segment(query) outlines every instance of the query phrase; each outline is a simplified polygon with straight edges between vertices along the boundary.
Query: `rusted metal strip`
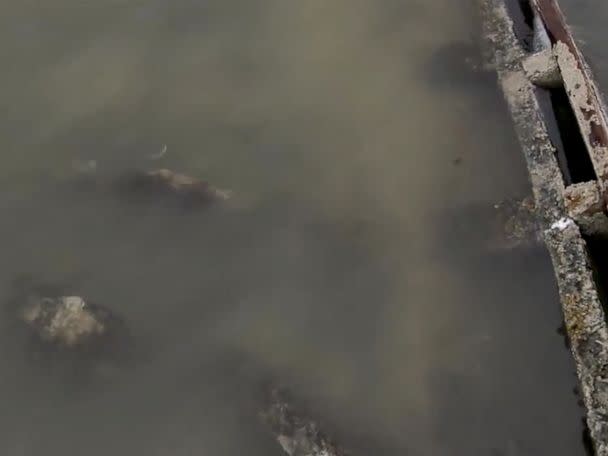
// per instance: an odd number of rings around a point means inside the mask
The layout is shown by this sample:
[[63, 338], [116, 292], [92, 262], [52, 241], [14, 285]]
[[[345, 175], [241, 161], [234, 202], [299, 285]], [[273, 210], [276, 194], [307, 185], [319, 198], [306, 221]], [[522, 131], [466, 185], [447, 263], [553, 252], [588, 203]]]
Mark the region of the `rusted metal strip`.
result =
[[608, 207], [608, 125], [599, 92], [591, 72], [568, 27], [564, 16], [556, 0], [531, 0], [532, 5], [541, 18], [554, 46], [554, 50], [570, 102], [576, 117], [596, 174], [604, 203], [604, 212]]

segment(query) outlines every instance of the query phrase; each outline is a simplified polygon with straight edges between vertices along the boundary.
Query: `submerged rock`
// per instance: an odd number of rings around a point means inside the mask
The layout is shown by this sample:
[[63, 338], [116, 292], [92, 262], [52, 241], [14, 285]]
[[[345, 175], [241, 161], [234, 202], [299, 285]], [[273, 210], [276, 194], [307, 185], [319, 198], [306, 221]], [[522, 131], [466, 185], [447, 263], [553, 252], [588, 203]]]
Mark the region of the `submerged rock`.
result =
[[332, 440], [319, 429], [317, 423], [304, 414], [301, 410], [297, 410], [287, 393], [284, 389], [274, 386], [269, 388], [266, 407], [260, 414], [263, 421], [271, 430], [284, 451], [290, 456], [346, 456], [350, 454], [335, 444]]
[[521, 199], [508, 199], [500, 202], [494, 205], [495, 215], [495, 233], [492, 244], [496, 248], [511, 248], [521, 246], [528, 246], [541, 244], [542, 238], [536, 212], [536, 207], [532, 195]]
[[460, 207], [449, 213], [447, 218], [441, 221], [441, 235], [445, 240], [450, 248], [469, 248], [475, 245], [475, 250], [498, 253], [521, 248], [528, 248], [542, 245], [542, 236], [540, 231], [533, 198], [529, 196], [521, 199], [512, 198], [496, 203], [478, 203], [465, 207]]
[[484, 87], [494, 88], [496, 84], [496, 77], [494, 73], [488, 71], [488, 66], [483, 59], [480, 47], [476, 42], [459, 41], [446, 44], [432, 52], [427, 63], [423, 68], [423, 78], [435, 88], [442, 89], [452, 89], [468, 88], [478, 91]]
[[186, 209], [203, 209], [215, 206], [224, 208], [241, 209], [250, 207], [251, 203], [241, 197], [235, 199], [231, 191], [218, 188], [207, 181], [171, 170], [167, 168], [145, 169], [137, 167], [120, 171], [105, 169], [99, 166], [96, 160], [74, 161], [67, 178], [64, 182], [67, 191], [74, 192], [88, 199], [92, 194], [111, 195], [121, 200], [134, 202], [139, 204], [146, 203]]
[[95, 339], [103, 336], [107, 329], [102, 315], [93, 307], [89, 305], [80, 296], [61, 296], [54, 298], [47, 297], [36, 299], [27, 303], [21, 311], [19, 317], [33, 332], [42, 342], [52, 344], [60, 348], [70, 349], [93, 343]]
[[136, 170], [127, 173], [119, 179], [118, 187], [123, 193], [137, 197], [143, 198], [166, 199], [190, 207], [205, 207], [226, 201], [231, 197], [231, 193], [217, 188], [205, 181], [201, 180], [166, 169], [160, 169], [149, 171]]
[[62, 293], [57, 287], [28, 285], [17, 290], [9, 301], [8, 307], [10, 316], [24, 338], [26, 356], [41, 365], [64, 367], [73, 373], [109, 372], [121, 367], [130, 361], [132, 346], [130, 334], [123, 320], [106, 307], [87, 301], [80, 296]]

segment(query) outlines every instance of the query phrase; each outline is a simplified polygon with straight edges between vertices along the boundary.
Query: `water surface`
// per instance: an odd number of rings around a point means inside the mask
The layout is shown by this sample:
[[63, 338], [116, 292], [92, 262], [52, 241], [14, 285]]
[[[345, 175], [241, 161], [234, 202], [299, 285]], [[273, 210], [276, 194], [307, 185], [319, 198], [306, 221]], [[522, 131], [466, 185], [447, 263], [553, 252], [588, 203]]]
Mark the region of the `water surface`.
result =
[[[573, 363], [557, 332], [561, 315], [550, 263], [544, 250], [489, 253], [477, 242], [484, 221], [474, 209], [529, 192], [525, 167], [504, 105], [492, 79], [472, 73], [464, 62], [476, 31], [473, 11], [451, 1], [335, 0], [330, 2], [240, 1], [59, 1], [48, 7], [37, 2], [5, 2], [0, 8], [0, 55], [7, 68], [0, 73], [2, 157], [0, 172], [1, 250], [0, 282], [7, 294], [14, 277], [26, 273], [41, 280], [68, 282], [74, 291], [114, 309], [127, 320], [144, 356], [132, 369], [105, 387], [75, 392], [26, 364], [19, 346], [3, 350], [1, 452], [13, 455], [58, 455], [76, 449], [92, 454], [281, 454], [277, 445], [254, 424], [251, 384], [268, 377], [280, 377], [312, 405], [327, 427], [355, 454], [490, 455], [583, 454]], [[111, 177], [130, 167], [168, 167], [234, 190], [241, 207], [235, 211], [181, 214], [165, 208], [130, 203], [103, 189], [85, 192], [69, 186], [74, 162], [96, 160], [100, 174]], [[160, 161], [149, 161], [165, 144], [168, 152]]]

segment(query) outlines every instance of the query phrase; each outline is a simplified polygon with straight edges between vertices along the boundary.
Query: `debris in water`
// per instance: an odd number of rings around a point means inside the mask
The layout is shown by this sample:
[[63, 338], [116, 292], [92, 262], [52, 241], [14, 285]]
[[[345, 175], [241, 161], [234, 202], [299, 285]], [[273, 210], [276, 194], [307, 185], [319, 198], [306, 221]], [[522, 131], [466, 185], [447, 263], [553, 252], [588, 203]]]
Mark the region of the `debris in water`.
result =
[[27, 354], [43, 364], [49, 365], [67, 363], [66, 367], [77, 369], [82, 368], [86, 371], [88, 367], [110, 370], [127, 360], [132, 347], [130, 334], [123, 320], [106, 307], [88, 302], [81, 296], [62, 293], [57, 287], [47, 286], [35, 286], [28, 283], [19, 287], [8, 302], [9, 315], [15, 320], [25, 336]]
[[98, 165], [96, 160], [88, 160], [84, 161], [76, 160], [72, 163], [73, 170], [78, 174], [84, 175], [93, 174], [97, 171]]
[[43, 298], [27, 304], [22, 310], [20, 318], [35, 331], [42, 341], [48, 342], [62, 347], [69, 348], [85, 344], [88, 340], [100, 336], [105, 330], [103, 322], [97, 319], [80, 296], [63, 296], [55, 298]]
[[439, 89], [446, 88], [452, 90], [455, 88], [467, 88], [474, 87], [479, 88], [485, 86], [494, 88], [495, 82], [495, 78], [494, 74], [487, 71], [482, 57], [480, 48], [473, 42], [459, 41], [448, 43], [431, 54], [428, 62], [424, 69], [424, 79]]
[[465, 208], [459, 208], [457, 213], [446, 226], [450, 231], [450, 236], [459, 239], [470, 239], [471, 243], [475, 245], [481, 244], [487, 252], [504, 252], [522, 247], [531, 247], [542, 245], [542, 241], [533, 197], [529, 196], [521, 199], [512, 198], [493, 204], [489, 203], [475, 204]]
[[346, 456], [350, 454], [335, 444], [318, 428], [317, 423], [295, 410], [293, 405], [288, 398], [286, 392], [275, 386], [270, 388], [267, 406], [261, 413], [261, 417], [265, 424], [269, 426], [284, 451], [290, 456]]
[[158, 160], [162, 158], [166, 155], [167, 151], [167, 144], [163, 145], [159, 153], [152, 154], [147, 157], [151, 160]]
[[539, 232], [539, 228], [534, 200], [532, 196], [528, 196], [522, 199], [509, 199], [498, 203], [495, 207], [498, 221], [504, 234], [505, 241], [504, 245], [511, 246], [525, 245], [532, 243], [540, 244], [542, 240]]
[[216, 188], [207, 182], [185, 175], [174, 172], [168, 169], [157, 169], [159, 170], [145, 171], [137, 170], [128, 173], [121, 178], [119, 184], [120, 189], [133, 195], [143, 197], [168, 198], [186, 206], [208, 206], [228, 200], [231, 196], [231, 192]]

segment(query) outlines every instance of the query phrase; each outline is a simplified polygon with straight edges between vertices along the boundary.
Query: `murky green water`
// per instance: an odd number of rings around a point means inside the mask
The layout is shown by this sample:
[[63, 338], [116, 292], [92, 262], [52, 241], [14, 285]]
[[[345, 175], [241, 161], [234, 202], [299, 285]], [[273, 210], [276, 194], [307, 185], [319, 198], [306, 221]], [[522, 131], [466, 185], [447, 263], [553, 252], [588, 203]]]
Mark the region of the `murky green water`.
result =
[[[465, 221], [465, 231], [450, 228], [468, 208], [528, 192], [525, 168], [497, 88], [468, 72], [453, 44], [470, 41], [474, 28], [472, 12], [451, 1], [335, 0], [330, 2], [240, 1], [59, 1], [50, 6], [32, 2], [5, 2], [0, 8], [0, 55], [6, 67], [0, 74], [2, 155], [0, 207], [1, 283], [5, 290], [23, 272], [44, 280], [68, 282], [77, 293], [115, 309], [127, 320], [143, 354], [140, 362], [105, 388], [72, 392], [24, 363], [21, 347], [6, 345], [0, 395], [3, 406], [0, 449], [9, 455], [56, 455], [85, 450], [87, 454], [281, 454], [278, 446], [256, 426], [251, 414], [251, 384], [268, 376], [283, 377], [354, 454], [487, 455], [583, 454], [572, 361], [556, 331], [562, 320], [549, 261], [543, 251], [486, 255], [474, 240], [480, 220]], [[183, 213], [127, 202], [104, 190], [84, 192], [69, 185], [74, 163], [95, 159], [103, 176], [115, 176], [128, 167], [168, 167], [234, 190], [241, 207], [236, 213]], [[158, 162], [148, 159], [165, 145], [168, 153]]]

